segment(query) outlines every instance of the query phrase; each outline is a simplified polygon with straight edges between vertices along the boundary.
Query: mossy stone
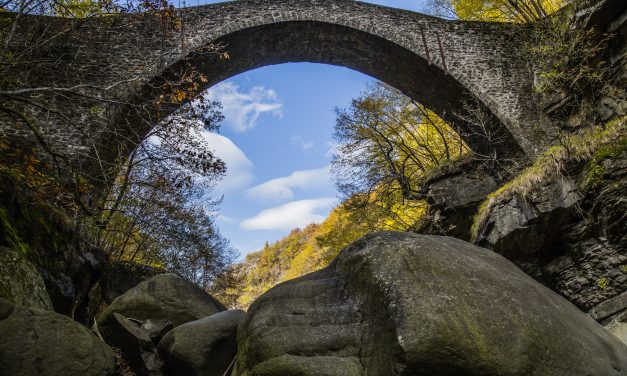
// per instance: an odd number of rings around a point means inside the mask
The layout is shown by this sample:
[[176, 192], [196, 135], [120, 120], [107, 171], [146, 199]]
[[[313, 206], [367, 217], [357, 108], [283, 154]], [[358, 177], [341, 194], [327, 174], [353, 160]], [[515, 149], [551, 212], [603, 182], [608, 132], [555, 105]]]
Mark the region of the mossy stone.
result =
[[23, 376], [113, 376], [115, 372], [115, 358], [113, 350], [94, 335], [90, 330], [66, 316], [40, 309], [16, 306], [5, 300], [0, 299], [0, 366], [0, 375]]
[[44, 280], [40, 274], [21, 252], [11, 248], [0, 246], [0, 297], [18, 305], [49, 310], [53, 310], [52, 302], [46, 290]]

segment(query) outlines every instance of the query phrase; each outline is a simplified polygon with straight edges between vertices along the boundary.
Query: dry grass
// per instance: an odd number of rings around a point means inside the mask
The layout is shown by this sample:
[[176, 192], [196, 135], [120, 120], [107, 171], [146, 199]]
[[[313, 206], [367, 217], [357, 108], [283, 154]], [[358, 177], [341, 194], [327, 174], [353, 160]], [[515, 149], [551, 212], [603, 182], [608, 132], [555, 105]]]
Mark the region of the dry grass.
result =
[[484, 227], [489, 216], [494, 207], [501, 203], [508, 201], [515, 196], [525, 197], [535, 188], [549, 181], [562, 173], [567, 163], [587, 161], [593, 158], [594, 154], [602, 148], [615, 144], [626, 137], [627, 131], [626, 122], [627, 116], [622, 116], [607, 123], [603, 126], [596, 126], [591, 128], [584, 133], [573, 135], [567, 138], [559, 145], [553, 146], [545, 152], [529, 167], [524, 170], [517, 176], [489, 195], [479, 208], [473, 219], [473, 224], [471, 230], [471, 238], [473, 242], [477, 240], [479, 233]]

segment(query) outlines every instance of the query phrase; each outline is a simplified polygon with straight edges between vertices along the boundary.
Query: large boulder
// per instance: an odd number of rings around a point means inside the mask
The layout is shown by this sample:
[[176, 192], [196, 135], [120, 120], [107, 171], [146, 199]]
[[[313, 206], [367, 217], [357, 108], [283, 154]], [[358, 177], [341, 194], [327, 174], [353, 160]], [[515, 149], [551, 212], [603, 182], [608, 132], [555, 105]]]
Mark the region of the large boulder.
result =
[[237, 328], [246, 314], [240, 310], [229, 310], [217, 313], [211, 316], [184, 324], [167, 333], [160, 342], [158, 349], [168, 374], [172, 376], [222, 376], [231, 364], [237, 352], [236, 336]]
[[115, 299], [99, 317], [97, 323], [100, 331], [105, 338], [109, 335], [108, 331], [115, 326], [113, 313], [118, 313], [130, 319], [144, 321], [149, 319], [158, 320], [170, 320], [175, 327], [184, 323], [205, 317], [226, 309], [222, 304], [197, 286], [174, 274], [160, 274], [145, 281]]
[[23, 376], [39, 375], [44, 376], [103, 376], [115, 374], [115, 359], [114, 352], [88, 329], [66, 316], [46, 310], [16, 306], [4, 299], [0, 299], [0, 366], [0, 375]]
[[275, 287], [254, 302], [238, 331], [238, 375], [394, 375], [586, 375], [623, 375], [627, 373], [627, 347], [592, 319], [563, 298], [538, 283], [500, 255], [454, 238], [388, 232], [366, 236], [344, 249], [330, 266], [322, 270]]
[[52, 302], [46, 290], [44, 280], [36, 269], [26, 258], [21, 252], [12, 248], [4, 247], [0, 247], [0, 298], [3, 298], [17, 305], [42, 309], [53, 310]]

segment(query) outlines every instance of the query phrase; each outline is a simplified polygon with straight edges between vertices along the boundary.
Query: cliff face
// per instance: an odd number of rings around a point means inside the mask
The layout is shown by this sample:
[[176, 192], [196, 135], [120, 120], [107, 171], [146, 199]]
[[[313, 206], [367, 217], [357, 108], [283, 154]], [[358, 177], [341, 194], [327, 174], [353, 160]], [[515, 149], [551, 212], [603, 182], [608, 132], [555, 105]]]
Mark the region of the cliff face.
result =
[[91, 245], [80, 232], [72, 219], [59, 212], [42, 208], [6, 190], [0, 190], [0, 272], [0, 297], [8, 300], [13, 303], [30, 307], [52, 309], [57, 312], [71, 317], [85, 324], [90, 320], [86, 311], [88, 292], [98, 279], [105, 262], [105, 255], [101, 250]]
[[[627, 289], [627, 203], [625, 196], [627, 190], [627, 161], [626, 140], [624, 137], [620, 145], [599, 151], [591, 161], [575, 166], [569, 174], [560, 175], [534, 188], [524, 197], [517, 195], [492, 207], [478, 236], [478, 244], [491, 249], [505, 256], [534, 278], [570, 300], [582, 310], [592, 313], [597, 320], [604, 321], [627, 308], [624, 293]], [[615, 301], [609, 309], [609, 301]]]

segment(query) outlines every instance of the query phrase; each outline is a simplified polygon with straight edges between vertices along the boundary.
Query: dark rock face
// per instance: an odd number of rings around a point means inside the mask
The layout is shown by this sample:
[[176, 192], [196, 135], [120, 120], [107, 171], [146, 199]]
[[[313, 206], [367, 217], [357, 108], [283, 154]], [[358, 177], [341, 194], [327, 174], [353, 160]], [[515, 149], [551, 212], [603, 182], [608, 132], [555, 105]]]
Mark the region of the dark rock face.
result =
[[561, 224], [570, 216], [581, 198], [581, 194], [573, 180], [566, 178], [561, 178], [553, 184], [541, 187], [526, 198], [516, 197], [492, 210], [486, 229], [479, 240], [478, 244], [497, 250], [510, 260], [518, 255], [526, 255], [537, 252], [537, 250], [557, 237]]
[[39, 273], [20, 251], [10, 248], [0, 246], [0, 298], [4, 298], [14, 304], [34, 308], [38, 308], [52, 310], [52, 303], [45, 287], [44, 281]]
[[190, 283], [175, 274], [161, 274], [141, 283], [117, 298], [111, 303], [98, 319], [98, 326], [103, 336], [109, 331], [114, 319], [113, 313], [119, 313], [130, 319], [144, 321], [149, 319], [156, 320], [170, 320], [175, 327], [184, 323], [202, 318], [227, 309], [223, 305], [197, 286]]
[[31, 376], [35, 375], [48, 376], [106, 376], [115, 374], [115, 359], [113, 351], [85, 327], [65, 316], [45, 310], [16, 306], [0, 298], [0, 368], [0, 374], [15, 376]]
[[323, 270], [277, 286], [253, 303], [238, 333], [238, 353], [237, 370], [239, 375], [461, 375], [621, 375], [627, 373], [627, 347], [572, 304], [535, 281], [498, 254], [454, 238], [398, 233], [378, 233], [363, 238], [343, 250], [333, 264]]
[[202, 319], [186, 323], [167, 333], [159, 344], [159, 353], [165, 364], [165, 369], [168, 375], [177, 376], [223, 376], [231, 364], [237, 352], [236, 334], [238, 326], [245, 316], [244, 312], [240, 310], [230, 310], [220, 312]]
[[479, 206], [485, 199], [487, 195], [497, 189], [497, 184], [494, 178], [488, 174], [479, 170], [474, 166], [462, 166], [456, 172], [426, 183], [426, 199], [429, 205], [429, 221], [417, 232], [428, 234], [451, 236], [460, 239], [468, 241], [470, 237], [470, 232], [473, 216]]
[[[113, 318], [106, 330], [102, 333], [107, 344], [119, 349], [122, 353], [124, 358], [133, 372], [138, 376], [159, 375], [162, 364], [156, 352], [156, 344], [151, 337], [151, 331], [146, 328], [144, 323], [130, 320], [118, 313], [113, 313]], [[169, 322], [160, 327], [163, 329], [171, 329], [173, 325]], [[146, 322], [151, 325], [149, 321]]]
[[627, 290], [627, 203], [624, 196], [627, 191], [627, 151], [619, 149], [608, 156], [595, 157], [593, 163], [573, 167], [570, 175], [547, 183], [535, 189], [524, 199], [517, 197], [497, 206], [489, 215], [487, 222], [479, 237], [479, 245], [492, 249], [508, 258], [534, 278], [565, 297], [584, 311], [589, 311], [598, 321], [603, 322], [627, 309], [627, 299], [616, 298], [612, 303], [603, 303], [616, 297]]
[[[0, 192], [0, 245], [23, 253], [26, 260], [35, 267], [43, 279], [48, 295], [56, 312], [72, 317], [85, 324], [89, 321], [84, 311], [88, 293], [99, 277], [105, 261], [104, 253], [84, 240], [76, 227], [70, 220], [59, 215], [44, 212], [39, 208], [34, 208], [22, 199], [11, 200], [4, 191]], [[20, 247], [16, 247], [15, 240], [19, 238]]]
[[116, 298], [142, 282], [160, 274], [168, 273], [166, 270], [138, 264], [126, 261], [112, 261], [105, 265], [100, 282], [102, 297], [108, 305]]

